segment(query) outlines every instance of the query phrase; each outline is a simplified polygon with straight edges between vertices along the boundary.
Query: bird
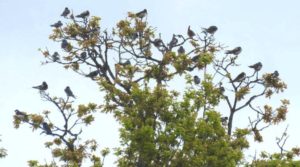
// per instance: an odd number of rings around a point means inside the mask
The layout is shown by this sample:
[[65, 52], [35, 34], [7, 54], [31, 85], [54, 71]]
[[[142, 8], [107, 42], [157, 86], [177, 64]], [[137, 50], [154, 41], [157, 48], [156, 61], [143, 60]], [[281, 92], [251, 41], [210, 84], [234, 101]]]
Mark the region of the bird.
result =
[[194, 83], [197, 84], [198, 84], [200, 83], [200, 79], [196, 74], [193, 79], [194, 79]]
[[60, 59], [59, 56], [58, 52], [54, 52], [52, 56], [52, 61], [55, 62], [59, 60]]
[[96, 70], [91, 72], [88, 74], [84, 76], [89, 77], [92, 79], [93, 79], [100, 73], [98, 72], [100, 71]]
[[123, 66], [131, 65], [131, 64], [130, 60], [126, 60], [126, 61], [122, 63], [123, 62], [118, 63]]
[[154, 46], [156, 47], [160, 47], [162, 44], [162, 40], [160, 39], [155, 39], [153, 42]]
[[204, 32], [208, 33], [212, 35], [214, 35], [214, 33], [218, 30], [217, 26], [213, 26], [215, 25], [211, 26], [207, 28], [201, 28], [205, 31]]
[[229, 117], [221, 117], [221, 122], [224, 127], [227, 123], [228, 119], [228, 118]]
[[279, 77], [279, 73], [276, 69], [272, 74], [272, 76], [276, 78]]
[[68, 97], [72, 97], [75, 98], [75, 97], [69, 86], [67, 86], [64, 90]]
[[49, 123], [43, 122], [42, 125], [42, 127], [45, 131], [47, 135], [53, 134], [52, 133], [52, 132], [48, 124]]
[[178, 50], [177, 49], [178, 53], [179, 54], [184, 54], [185, 52], [185, 50], [183, 46], [180, 46]]
[[68, 7], [65, 7], [65, 8], [62, 14], [60, 15], [63, 17], [67, 17], [70, 13], [70, 9], [69, 11]]
[[219, 87], [220, 94], [223, 94], [225, 92], [225, 88], [222, 86]]
[[172, 48], [173, 47], [178, 43], [178, 39], [177, 39], [175, 34], [173, 34], [173, 36], [169, 44], [169, 47]]
[[240, 54], [242, 50], [243, 49], [239, 46], [240, 47], [237, 47], [231, 50], [227, 50], [225, 53], [227, 54], [231, 54], [236, 55], [236, 56]]
[[193, 38], [195, 35], [194, 31], [190, 29], [190, 27], [189, 25], [187, 33], [190, 38]]
[[69, 44], [68, 43], [66, 39], [63, 39], [61, 44], [61, 48], [64, 49], [66, 49]]
[[55, 23], [49, 26], [53, 27], [58, 28], [62, 26], [63, 25], [61, 21], [59, 21]]
[[87, 53], [86, 52], [82, 52], [80, 55], [81, 60], [82, 59], [86, 59], [87, 57]]
[[241, 82], [246, 78], [246, 74], [247, 73], [243, 72], [239, 74], [236, 78], [232, 80], [232, 84], [234, 82]]
[[41, 85], [31, 87], [37, 89], [41, 91], [44, 91], [48, 89], [48, 86], [46, 82], [44, 80]]
[[141, 19], [145, 17], [147, 14], [147, 9], [145, 9], [141, 11], [136, 13], [135, 16]]
[[23, 120], [28, 120], [28, 115], [24, 112], [22, 112], [17, 109], [15, 111], [16, 116], [20, 119]]
[[83, 18], [83, 19], [89, 16], [89, 14], [90, 14], [88, 10], [86, 11], [85, 11], [75, 17], [79, 18]]
[[197, 55], [193, 57], [192, 58], [193, 63], [194, 62], [198, 62], [199, 61], [199, 57], [201, 56]]
[[249, 68], [253, 68], [256, 72], [261, 70], [262, 66], [262, 63], [260, 62], [258, 62], [254, 64], [249, 66]]

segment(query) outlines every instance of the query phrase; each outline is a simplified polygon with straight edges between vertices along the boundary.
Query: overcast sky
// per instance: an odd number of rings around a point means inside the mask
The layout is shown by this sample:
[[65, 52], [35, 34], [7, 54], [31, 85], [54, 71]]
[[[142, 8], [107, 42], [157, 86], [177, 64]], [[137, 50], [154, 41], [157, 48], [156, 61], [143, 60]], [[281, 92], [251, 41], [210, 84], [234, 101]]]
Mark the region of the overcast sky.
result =
[[[45, 109], [53, 107], [51, 105], [41, 100], [38, 92], [32, 89], [33, 85], [40, 84], [43, 80], [48, 82], [50, 95], [64, 96], [63, 90], [68, 84], [72, 89], [75, 95], [79, 97], [76, 103], [83, 103], [92, 102], [101, 103], [101, 95], [96, 84], [56, 65], [40, 66], [44, 58], [37, 49], [44, 48], [51, 50], [59, 49], [59, 44], [54, 43], [47, 38], [52, 29], [49, 25], [63, 18], [59, 16], [65, 7], [69, 7], [76, 14], [88, 9], [92, 15], [100, 16], [102, 19], [101, 23], [102, 27], [110, 29], [120, 19], [125, 18], [128, 11], [136, 12], [148, 8], [148, 21], [153, 27], [157, 27], [157, 31], [162, 33], [162, 37], [168, 39], [174, 33], [185, 33], [189, 24], [198, 33], [201, 27], [206, 27], [212, 25], [217, 25], [219, 29], [215, 36], [217, 40], [229, 47], [242, 46], [241, 62], [245, 67], [258, 61], [263, 63], [263, 72], [271, 72], [278, 70], [282, 79], [288, 84], [288, 90], [278, 96], [290, 99], [291, 105], [286, 123], [268, 129], [262, 134], [266, 136], [264, 144], [253, 144], [251, 149], [247, 153], [253, 155], [255, 150], [278, 151], [275, 142], [275, 136], [279, 136], [288, 123], [290, 138], [287, 143], [287, 147], [300, 145], [299, 125], [300, 95], [298, 67], [300, 58], [300, 47], [299, 43], [300, 35], [300, 19], [299, 1], [295, 0], [254, 0], [250, 1], [234, 0], [223, 1], [217, 0], [139, 0], [122, 0], [118, 1], [88, 0], [84, 1], [80, 0], [28, 0], [24, 1], [10, 0], [0, 0], [0, 18], [1, 22], [0, 31], [0, 74], [1, 78], [0, 95], [0, 132], [2, 141], [0, 147], [4, 146], [8, 151], [8, 156], [4, 159], [0, 159], [0, 167], [21, 167], [26, 166], [27, 160], [34, 159], [44, 162], [51, 160], [50, 150], [44, 148], [43, 143], [50, 138], [40, 135], [40, 131], [34, 132], [27, 126], [22, 126], [18, 131], [13, 128], [12, 117], [16, 108], [29, 112], [40, 113]], [[84, 138], [97, 138], [101, 148], [118, 146], [118, 125], [110, 115], [101, 114], [93, 126], [84, 131]], [[112, 154], [106, 161], [106, 166], [112, 166], [115, 159]], [[278, 99], [274, 98], [273, 104], [278, 103]]]

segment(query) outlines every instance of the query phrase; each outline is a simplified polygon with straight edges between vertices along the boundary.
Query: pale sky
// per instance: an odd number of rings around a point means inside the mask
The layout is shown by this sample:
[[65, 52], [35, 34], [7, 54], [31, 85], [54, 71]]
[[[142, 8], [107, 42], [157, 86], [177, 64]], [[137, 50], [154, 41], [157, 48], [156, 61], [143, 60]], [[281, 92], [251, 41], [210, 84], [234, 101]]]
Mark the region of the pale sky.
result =
[[[70, 71], [65, 71], [61, 66], [55, 65], [40, 66], [40, 62], [44, 60], [42, 55], [38, 52], [38, 48], [47, 48], [52, 51], [59, 48], [59, 44], [49, 41], [48, 36], [51, 32], [50, 24], [62, 19], [60, 15], [64, 8], [69, 6], [76, 14], [88, 9], [91, 14], [102, 17], [101, 26], [109, 29], [115, 25], [118, 20], [125, 17], [128, 11], [137, 12], [147, 7], [148, 13], [148, 21], [153, 27], [157, 27], [157, 31], [162, 33], [163, 38], [168, 39], [174, 33], [185, 33], [189, 24], [198, 33], [201, 27], [207, 27], [215, 24], [219, 29], [215, 35], [217, 40], [229, 47], [242, 46], [243, 50], [240, 62], [245, 67], [259, 61], [263, 63], [263, 72], [272, 72], [277, 69], [280, 73], [280, 77], [289, 85], [287, 91], [274, 98], [273, 104], [278, 104], [278, 98], [288, 98], [291, 102], [286, 122], [279, 126], [274, 126], [263, 132], [265, 142], [258, 144], [252, 144], [252, 148], [248, 150], [246, 155], [253, 155], [255, 150], [278, 151], [275, 142], [275, 137], [280, 135], [288, 123], [290, 136], [286, 144], [287, 148], [298, 145], [300, 140], [299, 129], [299, 113], [300, 107], [298, 102], [300, 94], [299, 79], [296, 74], [300, 58], [300, 47], [299, 43], [300, 35], [300, 2], [296, 0], [254, 0], [250, 1], [234, 0], [151, 0], [146, 1], [122, 0], [118, 1], [88, 0], [84, 1], [76, 0], [71, 1], [63, 0], [28, 0], [24, 1], [10, 0], [0, 0], [0, 18], [1, 22], [0, 31], [0, 74], [1, 78], [0, 95], [0, 132], [2, 141], [0, 147], [5, 147], [8, 151], [8, 156], [0, 161], [0, 167], [27, 167], [27, 161], [33, 159], [43, 162], [51, 160], [50, 150], [44, 148], [44, 142], [50, 138], [40, 135], [40, 131], [34, 132], [27, 126], [22, 126], [19, 130], [13, 129], [13, 116], [15, 108], [34, 113], [40, 113], [44, 110], [53, 107], [48, 103], [42, 101], [37, 91], [30, 87], [37, 85], [44, 81], [48, 82], [50, 95], [64, 96], [64, 89], [68, 84], [78, 98], [77, 104], [90, 102], [101, 103], [101, 95], [96, 84]], [[92, 137], [98, 140], [101, 148], [106, 147], [118, 147], [118, 125], [110, 115], [99, 114], [94, 125], [84, 131], [84, 138]], [[106, 160], [105, 167], [114, 166], [115, 157], [111, 154]], [[245, 117], [242, 112], [238, 116]]]

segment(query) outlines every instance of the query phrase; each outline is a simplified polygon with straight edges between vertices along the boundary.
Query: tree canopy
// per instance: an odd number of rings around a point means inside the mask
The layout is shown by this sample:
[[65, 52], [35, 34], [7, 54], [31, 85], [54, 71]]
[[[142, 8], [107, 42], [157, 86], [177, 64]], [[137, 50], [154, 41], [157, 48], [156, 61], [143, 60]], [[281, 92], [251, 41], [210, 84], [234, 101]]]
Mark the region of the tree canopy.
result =
[[[61, 51], [53, 51], [45, 49], [40, 50], [45, 58], [44, 65], [53, 63], [58, 64], [99, 85], [100, 91], [105, 93], [104, 99], [96, 103], [73, 105], [76, 99], [69, 86], [65, 88], [66, 97], [53, 96], [47, 91], [48, 86], [46, 82], [33, 88], [37, 88], [42, 99], [54, 105], [57, 111], [45, 110], [43, 114], [29, 113], [17, 110], [14, 116], [14, 124], [17, 129], [22, 124], [26, 124], [46, 135], [52, 136], [52, 140], [46, 142], [45, 146], [51, 150], [54, 160], [48, 164], [42, 164], [33, 160], [29, 161], [29, 166], [38, 166], [42, 167], [51, 166], [83, 166], [82, 161], [88, 161], [95, 167], [103, 166], [105, 157], [114, 149], [114, 153], [118, 158], [116, 164], [121, 167], [136, 166], [140, 167], [175, 166], [234, 166], [245, 164], [243, 151], [250, 146], [247, 137], [252, 135], [256, 141], [260, 142], [264, 140], [260, 132], [267, 127], [285, 121], [289, 103], [288, 99], [282, 99], [277, 107], [269, 104], [257, 106], [257, 100], [269, 99], [285, 90], [287, 86], [276, 70], [265, 73], [260, 72], [263, 66], [261, 62], [251, 62], [249, 67], [243, 69], [238, 59], [242, 52], [242, 47], [226, 47], [215, 39], [214, 35], [218, 30], [217, 26], [208, 26], [197, 31], [193, 27], [187, 26], [187, 31], [180, 34], [170, 34], [172, 39], [166, 39], [153, 27], [147, 22], [148, 13], [146, 9], [136, 13], [129, 12], [126, 18], [118, 22], [112, 30], [107, 30], [101, 23], [101, 17], [91, 16], [89, 10], [75, 15], [66, 7], [61, 16], [64, 20], [52, 24], [53, 30], [49, 37], [61, 47]], [[99, 151], [97, 140], [91, 139], [83, 142], [79, 137], [89, 125], [95, 121], [95, 115], [99, 113], [112, 113], [117, 122], [121, 125], [119, 139], [121, 144], [119, 148], [104, 148]], [[277, 156], [264, 154], [261, 160], [254, 160], [247, 165], [263, 164], [290, 163], [299, 163], [293, 161], [293, 157], [299, 154], [299, 148], [288, 151], [283, 150]], [[234, 127], [235, 114], [246, 109], [249, 113], [249, 126], [243, 127]], [[51, 117], [52, 113], [59, 111], [63, 124], [57, 122], [58, 118]], [[222, 102], [227, 108], [218, 108]], [[276, 157], [275, 160], [269, 157]]]

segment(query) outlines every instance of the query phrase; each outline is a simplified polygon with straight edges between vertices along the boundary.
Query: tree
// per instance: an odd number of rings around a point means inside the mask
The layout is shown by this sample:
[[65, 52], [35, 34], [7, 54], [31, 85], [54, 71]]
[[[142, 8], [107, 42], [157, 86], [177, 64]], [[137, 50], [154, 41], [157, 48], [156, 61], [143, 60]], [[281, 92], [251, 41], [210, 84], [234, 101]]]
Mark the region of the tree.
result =
[[[34, 129], [40, 129], [53, 137], [53, 141], [47, 142], [46, 146], [52, 149], [53, 157], [58, 158], [63, 164], [71, 166], [81, 166], [82, 159], [89, 159], [97, 166], [103, 166], [100, 156], [105, 157], [109, 151], [104, 148], [102, 155], [94, 156], [97, 141], [91, 140], [75, 145], [82, 130], [74, 132], [76, 127], [82, 123], [89, 126], [94, 120], [95, 110], [104, 113], [113, 113], [115, 118], [121, 125], [120, 133], [121, 147], [116, 149], [115, 153], [118, 157], [117, 166], [136, 166], [140, 167], [163, 166], [234, 166], [243, 163], [243, 149], [250, 147], [246, 137], [253, 134], [256, 141], [263, 141], [260, 131], [271, 125], [280, 123], [285, 120], [289, 101], [285, 99], [281, 100], [281, 105], [275, 109], [266, 103], [262, 108], [254, 106], [257, 99], [270, 98], [286, 89], [286, 84], [280, 79], [278, 71], [261, 74], [262, 63], [254, 63], [247, 72], [241, 72], [236, 78], [233, 72], [235, 68], [239, 69], [238, 58], [243, 48], [239, 47], [223, 52], [226, 48], [216, 42], [214, 35], [217, 30], [217, 26], [212, 26], [197, 33], [189, 26], [186, 34], [174, 34], [170, 40], [163, 39], [147, 21], [147, 9], [137, 13], [128, 12], [128, 17], [118, 22], [115, 28], [110, 32], [99, 25], [102, 18], [94, 16], [90, 17], [88, 10], [74, 17], [73, 13], [64, 15], [66, 22], [53, 27], [53, 32], [49, 38], [54, 41], [60, 43], [61, 51], [40, 50], [46, 59], [44, 64], [56, 63], [96, 82], [105, 94], [104, 103], [80, 105], [75, 109], [69, 97], [65, 98], [52, 97], [45, 91], [40, 92], [42, 98], [54, 104], [60, 112], [64, 122], [64, 127], [57, 126], [50, 118], [50, 111], [45, 111], [44, 115], [28, 114], [21, 119], [15, 116], [15, 124], [17, 128], [21, 123], [30, 124]], [[256, 115], [255, 119], [249, 117], [250, 128], [245, 127], [233, 129], [234, 114], [246, 109], [253, 111]], [[184, 92], [179, 92], [168, 84], [180, 80], [185, 82]], [[217, 107], [222, 101], [228, 106], [229, 116], [224, 116], [225, 111], [217, 111]], [[30, 166], [38, 165], [37, 161], [30, 161]], [[47, 123], [50, 128], [44, 128], [43, 123]], [[71, 118], [75, 116], [75, 122], [71, 123]], [[54, 167], [58, 163], [53, 161]]]

